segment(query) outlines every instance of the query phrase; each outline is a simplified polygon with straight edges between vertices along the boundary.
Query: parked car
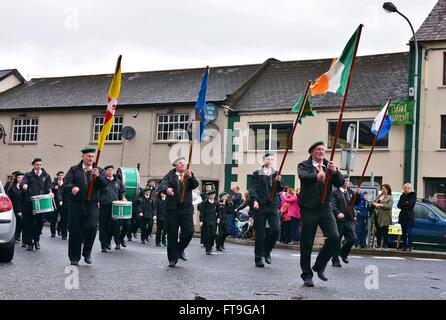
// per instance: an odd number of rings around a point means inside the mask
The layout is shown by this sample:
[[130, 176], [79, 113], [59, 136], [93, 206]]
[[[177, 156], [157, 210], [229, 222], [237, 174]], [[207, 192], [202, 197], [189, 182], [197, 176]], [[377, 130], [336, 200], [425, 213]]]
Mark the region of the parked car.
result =
[[0, 262], [9, 262], [13, 259], [14, 253], [15, 232], [16, 224], [16, 220], [13, 209], [12, 202], [6, 194], [3, 185], [0, 180]]
[[[414, 208], [415, 218], [415, 225], [412, 230], [413, 241], [415, 245], [431, 245], [442, 247], [446, 247], [446, 211], [442, 207], [432, 203], [428, 200], [422, 199], [424, 200], [417, 200]], [[391, 243], [396, 243], [397, 236], [388, 236]]]

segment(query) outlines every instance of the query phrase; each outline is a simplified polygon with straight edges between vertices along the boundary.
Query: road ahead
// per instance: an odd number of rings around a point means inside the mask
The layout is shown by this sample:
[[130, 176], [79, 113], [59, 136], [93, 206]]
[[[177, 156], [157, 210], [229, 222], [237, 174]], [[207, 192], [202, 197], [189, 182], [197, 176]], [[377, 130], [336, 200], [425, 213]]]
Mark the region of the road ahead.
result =
[[[303, 288], [299, 273], [299, 252], [283, 249], [274, 250], [272, 256], [273, 264], [261, 269], [254, 267], [253, 247], [228, 243], [225, 252], [207, 256], [197, 239], [193, 239], [186, 252], [189, 261], [179, 261], [176, 268], [167, 267], [166, 247], [156, 247], [153, 240], [148, 244], [143, 245], [138, 241], [128, 242], [128, 247], [101, 254], [98, 240], [92, 253], [93, 265], [87, 265], [81, 260], [78, 270], [78, 289], [73, 288], [75, 274], [69, 265], [67, 254], [67, 242], [58, 237], [51, 239], [49, 235], [49, 229], [45, 227], [42, 235], [40, 251], [29, 252], [17, 245], [14, 261], [8, 264], [0, 264], [0, 299], [163, 299], [194, 299], [198, 296], [208, 299], [232, 299], [236, 300], [267, 299], [386, 299], [446, 299], [446, 275], [445, 261], [390, 257], [352, 256], [349, 264], [341, 268], [327, 267], [328, 282], [322, 282], [315, 276], [315, 288]], [[365, 274], [366, 269], [373, 271], [375, 275]]]

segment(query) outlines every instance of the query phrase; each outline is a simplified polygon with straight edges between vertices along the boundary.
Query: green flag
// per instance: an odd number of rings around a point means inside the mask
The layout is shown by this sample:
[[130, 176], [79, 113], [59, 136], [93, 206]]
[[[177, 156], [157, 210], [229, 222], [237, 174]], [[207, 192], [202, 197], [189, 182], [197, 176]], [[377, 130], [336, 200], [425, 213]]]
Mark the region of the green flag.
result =
[[[302, 122], [301, 123], [302, 118], [306, 117], [307, 116], [316, 116], [317, 112], [312, 109], [311, 101], [310, 101], [309, 97], [308, 97], [303, 109], [303, 111], [300, 119], [299, 120], [300, 125]], [[298, 113], [303, 99], [303, 97], [302, 95], [293, 107], [291, 111], [294, 113]]]

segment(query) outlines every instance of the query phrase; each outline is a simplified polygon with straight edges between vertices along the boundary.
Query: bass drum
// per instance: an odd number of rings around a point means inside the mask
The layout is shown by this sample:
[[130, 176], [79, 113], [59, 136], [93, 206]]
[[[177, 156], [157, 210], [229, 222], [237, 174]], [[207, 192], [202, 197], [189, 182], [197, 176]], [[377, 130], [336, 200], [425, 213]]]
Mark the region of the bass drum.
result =
[[138, 197], [140, 186], [140, 177], [139, 172], [137, 168], [127, 168], [123, 167], [118, 169], [116, 174], [117, 178], [121, 180], [126, 190], [125, 195], [126, 199], [130, 201], [135, 201]]

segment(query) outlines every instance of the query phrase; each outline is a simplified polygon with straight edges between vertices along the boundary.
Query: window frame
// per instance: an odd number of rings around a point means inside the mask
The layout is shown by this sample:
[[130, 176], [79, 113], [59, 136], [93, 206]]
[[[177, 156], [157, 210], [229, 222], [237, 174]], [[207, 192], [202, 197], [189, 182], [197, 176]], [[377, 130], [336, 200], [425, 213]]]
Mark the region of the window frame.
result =
[[440, 120], [441, 118], [440, 129], [440, 149], [446, 149], [446, 115], [441, 115]]
[[[286, 150], [286, 146], [284, 149], [273, 149], [271, 148], [272, 134], [273, 129], [272, 128], [273, 125], [282, 124], [291, 125], [291, 131], [293, 126], [293, 122], [287, 121], [279, 121], [275, 122], [249, 122], [248, 125], [248, 129], [250, 132], [251, 125], [269, 125], [269, 135], [268, 139], [269, 143], [268, 146], [268, 150], [252, 149], [250, 149], [250, 134], [248, 134], [248, 138], [247, 151], [250, 152], [267, 152], [265, 151], [274, 152], [282, 152]], [[294, 149], [293, 148], [294, 139], [292, 139], [291, 147], [290, 150]]]
[[[155, 116], [155, 122], [154, 143], [167, 143], [167, 144], [180, 142], [189, 141], [189, 136], [184, 139], [168, 139], [164, 140], [164, 139], [159, 140], [159, 132], [160, 134], [159, 127], [160, 123], [159, 122], [159, 117], [161, 116], [165, 116], [169, 117], [174, 116], [183, 116], [187, 117], [184, 123], [186, 125], [185, 129], [187, 132], [187, 128], [190, 124], [191, 114], [187, 112], [183, 112], [179, 113], [156, 113]], [[164, 125], [167, 125], [171, 123], [175, 124], [176, 122], [168, 120], [167, 122], [163, 122]], [[169, 135], [169, 131], [162, 130], [163, 133], [167, 132]]]
[[446, 86], [446, 52], [443, 52], [443, 85]]
[[[123, 114], [119, 114], [114, 116], [114, 122], [112, 126], [111, 130], [105, 141], [106, 144], [119, 144], [123, 143], [122, 133], [122, 129], [124, 126], [124, 116]], [[122, 117], [121, 128], [121, 139], [119, 140], [109, 140], [109, 137], [112, 132], [113, 128], [116, 124], [115, 122], [118, 117]], [[92, 124], [91, 129], [92, 127], [91, 135], [90, 140], [91, 138], [91, 143], [97, 143], [98, 139], [95, 139], [95, 134], [96, 134], [95, 130], [96, 126], [96, 122], [95, 122], [97, 118], [103, 118], [105, 121], [105, 116], [103, 115], [93, 115], [92, 118]], [[102, 129], [102, 127], [97, 134], [98, 134], [98, 138]], [[103, 126], [103, 125], [104, 124], [100, 125]]]
[[[18, 116], [16, 117], [12, 117], [11, 129], [11, 133], [10, 144], [21, 144], [19, 145], [30, 144], [28, 145], [36, 144], [38, 143], [39, 135], [39, 128], [40, 118], [37, 116]], [[31, 141], [16, 141], [14, 140], [15, 132], [14, 134], [15, 122], [17, 120], [22, 120], [20, 121], [27, 120], [31, 120], [29, 121], [36, 120], [37, 122], [38, 123], [34, 126], [36, 127], [35, 140]], [[23, 123], [19, 126], [23, 127]], [[31, 125], [27, 127], [30, 127], [34, 125]]]

